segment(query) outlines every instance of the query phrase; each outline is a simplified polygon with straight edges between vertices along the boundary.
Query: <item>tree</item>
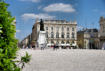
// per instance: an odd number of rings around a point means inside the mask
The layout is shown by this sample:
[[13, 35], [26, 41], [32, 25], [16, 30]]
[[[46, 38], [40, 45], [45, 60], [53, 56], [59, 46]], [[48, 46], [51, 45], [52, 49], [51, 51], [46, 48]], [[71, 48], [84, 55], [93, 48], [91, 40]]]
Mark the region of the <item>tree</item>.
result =
[[[22, 69], [20, 68], [16, 65], [16, 61], [14, 61], [16, 58], [16, 53], [18, 49], [17, 46], [17, 42], [18, 42], [16, 38], [15, 37], [16, 30], [15, 23], [13, 22], [15, 19], [15, 18], [11, 16], [10, 12], [7, 11], [7, 9], [9, 5], [10, 4], [5, 3], [4, 0], [0, 0], [0, 71], [19, 71]], [[28, 61], [25, 62], [28, 62], [30, 57], [28, 54], [24, 57], [28, 56], [26, 57], [28, 57]], [[20, 61], [24, 63], [24, 60], [25, 58]]]

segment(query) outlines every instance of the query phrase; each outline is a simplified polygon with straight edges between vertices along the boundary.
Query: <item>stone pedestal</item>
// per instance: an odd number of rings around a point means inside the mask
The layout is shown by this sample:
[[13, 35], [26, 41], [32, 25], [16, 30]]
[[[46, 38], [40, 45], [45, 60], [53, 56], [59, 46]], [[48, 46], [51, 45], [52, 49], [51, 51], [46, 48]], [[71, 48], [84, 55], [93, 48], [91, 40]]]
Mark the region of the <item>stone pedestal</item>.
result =
[[46, 39], [46, 32], [44, 31], [39, 31], [38, 40], [37, 39], [38, 45], [38, 47], [42, 48], [40, 47], [46, 47], [47, 42]]

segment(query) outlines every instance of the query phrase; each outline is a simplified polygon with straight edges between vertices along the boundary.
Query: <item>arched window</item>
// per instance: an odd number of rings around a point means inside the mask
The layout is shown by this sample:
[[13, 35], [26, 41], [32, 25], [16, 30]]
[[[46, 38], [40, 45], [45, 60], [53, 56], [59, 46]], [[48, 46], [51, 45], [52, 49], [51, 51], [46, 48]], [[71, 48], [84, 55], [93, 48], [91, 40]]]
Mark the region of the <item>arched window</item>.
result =
[[56, 38], [59, 38], [59, 34], [60, 33], [56, 32]]
[[67, 34], [67, 38], [71, 37], [70, 36], [68, 32]]
[[74, 38], [74, 33], [72, 33], [72, 38]]
[[60, 42], [63, 44], [64, 44], [64, 41]]
[[54, 38], [54, 35], [52, 31], [51, 34], [51, 38]]
[[70, 42], [68, 41], [65, 43], [70, 44]]
[[64, 33], [63, 31], [61, 37], [64, 38]]

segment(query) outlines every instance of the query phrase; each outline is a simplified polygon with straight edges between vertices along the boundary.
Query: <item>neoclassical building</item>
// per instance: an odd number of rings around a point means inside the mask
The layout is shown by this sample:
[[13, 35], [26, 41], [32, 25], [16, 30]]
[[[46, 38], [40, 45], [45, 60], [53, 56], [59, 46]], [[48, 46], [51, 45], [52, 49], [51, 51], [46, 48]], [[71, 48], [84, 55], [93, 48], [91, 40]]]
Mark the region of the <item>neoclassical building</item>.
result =
[[[77, 22], [75, 21], [71, 22], [73, 21], [69, 21], [69, 22], [65, 20], [43, 20], [44, 24], [44, 30], [46, 31], [47, 45], [48, 46], [50, 47], [51, 46], [55, 44], [59, 46], [76, 46], [77, 44]], [[33, 24], [32, 33], [32, 42], [33, 40], [36, 44], [37, 43], [38, 33], [40, 29], [40, 21], [38, 20], [37, 19], [34, 25]]]

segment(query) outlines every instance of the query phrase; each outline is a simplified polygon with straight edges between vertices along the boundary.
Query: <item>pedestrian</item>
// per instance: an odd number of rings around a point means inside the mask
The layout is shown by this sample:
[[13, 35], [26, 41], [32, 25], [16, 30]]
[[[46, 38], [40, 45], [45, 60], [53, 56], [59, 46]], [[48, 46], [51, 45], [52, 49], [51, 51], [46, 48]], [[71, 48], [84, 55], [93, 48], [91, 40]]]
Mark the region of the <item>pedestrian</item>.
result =
[[54, 45], [53, 50], [57, 50], [57, 48], [55, 44]]
[[35, 46], [33, 44], [32, 48], [35, 49]]
[[44, 50], [44, 44], [41, 44], [41, 50]]

